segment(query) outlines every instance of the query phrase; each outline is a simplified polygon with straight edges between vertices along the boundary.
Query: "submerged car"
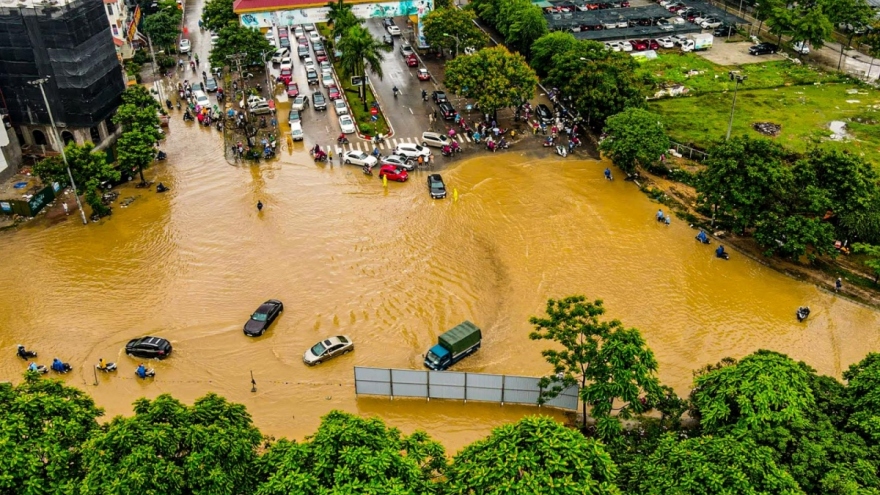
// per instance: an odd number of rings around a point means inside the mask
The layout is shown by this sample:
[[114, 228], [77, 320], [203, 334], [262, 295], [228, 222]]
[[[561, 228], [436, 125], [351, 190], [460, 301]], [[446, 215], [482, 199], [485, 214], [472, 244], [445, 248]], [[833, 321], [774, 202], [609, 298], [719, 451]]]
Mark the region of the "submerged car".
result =
[[445, 184], [440, 174], [432, 174], [428, 176], [427, 181], [428, 188], [432, 199], [441, 199], [446, 197], [447, 193], [446, 189]]
[[252, 336], [262, 336], [271, 324], [283, 310], [283, 305], [280, 300], [270, 299], [260, 305], [245, 324], [243, 330], [245, 335]]
[[148, 336], [131, 340], [126, 344], [125, 351], [127, 355], [145, 358], [154, 358], [163, 359], [169, 356], [172, 351], [172, 346], [169, 341], [163, 338]]
[[303, 356], [303, 362], [308, 365], [316, 365], [343, 354], [346, 354], [354, 350], [354, 344], [349, 337], [344, 335], [329, 338], [319, 342], [305, 352]]
[[376, 158], [359, 150], [351, 150], [343, 153], [343, 160], [345, 164], [352, 164], [361, 166], [366, 165], [371, 168], [375, 166], [377, 162]]
[[380, 161], [380, 165], [392, 165], [410, 171], [414, 170], [416, 167], [415, 161], [404, 156], [398, 155], [390, 155], [382, 158]]
[[387, 177], [388, 180], [396, 181], [400, 182], [404, 182], [408, 180], [408, 174], [406, 170], [400, 167], [392, 165], [381, 165], [379, 173], [379, 178]]

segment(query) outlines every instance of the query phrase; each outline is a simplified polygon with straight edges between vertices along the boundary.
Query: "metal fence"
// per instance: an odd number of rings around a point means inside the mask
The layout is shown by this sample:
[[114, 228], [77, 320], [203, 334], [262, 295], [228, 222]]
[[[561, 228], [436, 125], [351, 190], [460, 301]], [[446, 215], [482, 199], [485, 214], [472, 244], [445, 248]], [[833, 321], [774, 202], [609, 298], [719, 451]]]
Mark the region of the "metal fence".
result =
[[[505, 403], [526, 404], [537, 405], [540, 393], [539, 378], [529, 377], [445, 371], [388, 369], [384, 368], [354, 367], [356, 394], [389, 396], [390, 397], [413, 397], [429, 399], [450, 399]], [[555, 398], [547, 401], [544, 405], [569, 410], [576, 410], [578, 403], [578, 390], [575, 385], [564, 390]]]
[[708, 154], [702, 151], [683, 144], [678, 143], [673, 141], [670, 141], [672, 148], [683, 157], [696, 161], [703, 162], [708, 156]]

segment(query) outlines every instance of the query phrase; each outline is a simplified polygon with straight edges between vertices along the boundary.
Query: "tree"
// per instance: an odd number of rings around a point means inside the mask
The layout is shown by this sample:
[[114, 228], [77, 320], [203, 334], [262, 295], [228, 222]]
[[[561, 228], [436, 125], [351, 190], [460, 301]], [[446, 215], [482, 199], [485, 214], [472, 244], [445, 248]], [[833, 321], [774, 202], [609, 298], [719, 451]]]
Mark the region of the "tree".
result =
[[437, 492], [437, 486], [434, 481], [443, 471], [446, 461], [443, 447], [419, 430], [408, 437], [395, 428], [388, 428], [379, 418], [366, 419], [338, 411], [334, 411], [323, 417], [317, 433], [306, 442], [300, 444], [284, 440], [273, 444], [259, 462], [259, 475], [263, 482], [258, 486], [257, 495], [285, 495], [294, 493], [305, 495], [356, 494], [381, 495], [428, 494]]
[[678, 441], [669, 433], [662, 438], [658, 448], [637, 465], [640, 493], [644, 495], [676, 495], [684, 493], [691, 495], [741, 494], [762, 495], [774, 495], [778, 494], [797, 495], [804, 493], [793, 477], [775, 462], [775, 454], [771, 449], [757, 446], [750, 438], [719, 437], [707, 436]]
[[117, 156], [120, 164], [125, 170], [138, 169], [142, 185], [146, 182], [142, 171], [151, 165], [155, 159], [156, 151], [153, 145], [160, 139], [159, 128], [159, 120], [157, 113], [161, 108], [159, 104], [144, 86], [137, 85], [129, 88], [122, 94], [123, 104], [118, 109], [112, 120], [124, 130], [117, 143]]
[[664, 127], [659, 120], [659, 116], [639, 108], [630, 108], [609, 118], [606, 122], [605, 131], [607, 136], [600, 144], [599, 149], [608, 155], [611, 160], [627, 174], [633, 173], [639, 165], [645, 166], [655, 163], [661, 155], [668, 152], [670, 143]]
[[704, 433], [712, 435], [750, 435], [762, 444], [784, 450], [785, 446], [796, 439], [796, 434], [808, 425], [809, 412], [815, 409], [815, 400], [809, 384], [809, 373], [803, 366], [784, 355], [773, 351], [759, 350], [738, 362], [729, 358], [714, 366], [709, 366], [695, 373], [694, 388], [691, 394], [691, 416], [699, 421]]
[[583, 405], [583, 426], [586, 427], [587, 406], [590, 405], [590, 414], [596, 419], [600, 438], [607, 443], [615, 440], [621, 429], [620, 422], [611, 417], [615, 399], [619, 400], [618, 417], [628, 419], [635, 413], [644, 413], [659, 400], [662, 393], [656, 374], [657, 361], [637, 329], [624, 327], [620, 320], [600, 321], [599, 317], [606, 312], [600, 299], [589, 303], [584, 296], [577, 295], [558, 300], [548, 299], [545, 318], [531, 317], [530, 322], [536, 329], [528, 336], [533, 340], [552, 340], [561, 346], [561, 350], [550, 349], [542, 351], [542, 355], [553, 367], [553, 374], [562, 374], [562, 379], [545, 377], [541, 381], [542, 394], [539, 403], [556, 396], [566, 387], [577, 385]]
[[226, 67], [229, 63], [228, 56], [245, 53], [244, 65], [262, 64], [263, 55], [274, 51], [268, 41], [258, 30], [245, 27], [235, 23], [222, 28], [218, 33], [218, 39], [210, 54], [210, 62], [213, 67]]
[[875, 446], [880, 445], [880, 353], [869, 353], [861, 362], [852, 365], [843, 373], [843, 377], [847, 382], [847, 393], [852, 411], [847, 425], [861, 435], [871, 444]]
[[822, 46], [825, 40], [829, 38], [833, 32], [833, 27], [827, 16], [823, 12], [821, 6], [815, 6], [811, 8], [801, 9], [800, 15], [797, 15], [793, 22], [791, 31], [792, 41], [796, 42], [805, 41], [810, 43], [813, 47], [818, 48]]
[[565, 495], [569, 494], [616, 495], [621, 493], [614, 483], [617, 472], [615, 463], [600, 443], [545, 417], [527, 417], [514, 424], [509, 424], [496, 428], [488, 438], [473, 443], [457, 454], [446, 471], [447, 481], [443, 490], [445, 495], [502, 494]]
[[517, 106], [534, 97], [535, 88], [538, 82], [536, 74], [528, 65], [522, 55], [510, 53], [504, 46], [485, 48], [470, 56], [458, 58], [447, 63], [445, 70], [445, 85], [451, 91], [474, 98], [482, 112], [492, 114], [500, 108]]
[[[74, 180], [87, 203], [98, 216], [105, 216], [110, 210], [102, 203], [99, 188], [100, 183], [109, 180], [115, 181], [120, 179], [120, 172], [106, 161], [106, 153], [94, 151], [95, 145], [89, 141], [82, 146], [72, 142], [65, 146], [65, 153]], [[42, 160], [35, 165], [34, 170], [35, 175], [46, 181], [58, 181], [64, 183], [68, 181], [66, 170], [62, 157], [54, 156]]]
[[152, 42], [159, 47], [169, 48], [175, 45], [180, 34], [180, 29], [181, 13], [176, 7], [166, 8], [144, 18], [142, 26], [143, 31], [149, 36]]
[[864, 243], [854, 243], [852, 246], [853, 252], [859, 254], [863, 254], [867, 256], [863, 263], [866, 266], [872, 270], [874, 277], [874, 283], [877, 284], [880, 279], [880, 246]]
[[468, 8], [473, 9], [477, 16], [492, 27], [496, 26], [498, 22], [500, 4], [500, 0], [474, 0], [468, 4]]
[[238, 17], [233, 11], [233, 0], [208, 0], [204, 6], [201, 18], [203, 22], [203, 26], [210, 31], [218, 32], [227, 26], [236, 24], [238, 21]]
[[528, 60], [530, 56], [532, 44], [548, 32], [547, 21], [543, 13], [542, 9], [528, 0], [511, 0], [501, 4], [499, 11], [499, 18], [496, 27], [505, 37], [505, 45], [514, 51], [523, 54]]
[[350, 27], [361, 24], [362, 21], [356, 17], [353, 13], [351, 4], [343, 2], [345, 0], [338, 0], [335, 2], [329, 2], [326, 6], [328, 10], [327, 16], [328, 22], [332, 27], [331, 33], [333, 37], [342, 36]]
[[642, 94], [641, 84], [636, 75], [638, 65], [634, 58], [626, 53], [607, 50], [602, 44], [590, 41], [579, 41], [572, 49], [558, 54], [552, 58], [552, 67], [549, 71], [546, 84], [557, 88], [564, 94], [573, 96], [573, 109], [586, 119], [588, 125], [597, 130], [602, 129], [607, 118], [631, 107], [640, 108], [645, 107], [645, 100]]
[[123, 133], [117, 141], [117, 155], [121, 168], [128, 170], [137, 167], [142, 184], [146, 183], [143, 173], [143, 170], [151, 165], [155, 159], [156, 155], [156, 150], [153, 145], [156, 142], [150, 134], [144, 132], [139, 128], [134, 128]]
[[[349, 28], [343, 35], [338, 44], [338, 50], [342, 52], [340, 63], [347, 76], [362, 76], [365, 81], [367, 68], [381, 80], [384, 76], [381, 64], [384, 54], [391, 49], [374, 38], [367, 29], [360, 25], [356, 25]], [[363, 104], [363, 110], [367, 112], [366, 83], [359, 85], [360, 94]]]
[[86, 394], [57, 380], [40, 379], [38, 373], [25, 373], [24, 381], [15, 387], [10, 383], [0, 383], [0, 451], [0, 492], [21, 495], [32, 495], [73, 493], [82, 475], [82, 444], [99, 426], [96, 419], [104, 414]]
[[782, 36], [789, 34], [793, 31], [798, 15], [790, 5], [784, 4], [780, 4], [770, 12], [766, 22], [770, 28], [770, 33], [778, 36], [777, 45], [781, 43]]
[[243, 405], [230, 403], [215, 394], [208, 394], [189, 407], [166, 395], [161, 395], [154, 400], [140, 399], [134, 403], [135, 415], [129, 418], [117, 417], [99, 434], [92, 437], [85, 445], [84, 462], [86, 474], [80, 488], [80, 495], [124, 495], [136, 493], [162, 495], [210, 495], [222, 493], [252, 493], [256, 486], [256, 450], [262, 438]]
[[844, 50], [847, 46], [851, 46], [853, 38], [857, 36], [860, 32], [864, 33], [871, 23], [875, 14], [872, 7], [864, 0], [825, 0], [821, 3], [824, 12], [827, 13], [828, 19], [832, 27], [836, 25], [848, 27], [849, 33], [848, 39], [846, 44], [840, 43], [840, 55], [837, 69], [840, 70], [844, 54]]
[[531, 55], [530, 64], [539, 76], [546, 77], [553, 66], [553, 57], [560, 53], [564, 53], [575, 48], [578, 42], [570, 32], [562, 31], [553, 31], [544, 35], [534, 42], [531, 48]]
[[473, 23], [476, 17], [472, 10], [465, 10], [454, 8], [433, 10], [422, 20], [424, 36], [428, 45], [454, 53], [460, 53], [468, 46], [479, 50], [489, 42], [486, 34]]

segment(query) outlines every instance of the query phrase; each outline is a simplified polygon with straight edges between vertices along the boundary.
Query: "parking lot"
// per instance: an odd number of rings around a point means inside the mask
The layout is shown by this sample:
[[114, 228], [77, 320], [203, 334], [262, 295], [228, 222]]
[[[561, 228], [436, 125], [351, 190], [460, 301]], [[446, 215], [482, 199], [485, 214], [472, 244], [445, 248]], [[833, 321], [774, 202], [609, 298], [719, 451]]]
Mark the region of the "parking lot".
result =
[[771, 61], [784, 59], [785, 57], [781, 53], [756, 56], [749, 55], [748, 49], [755, 43], [747, 40], [739, 42], [726, 42], [719, 38], [710, 50], [695, 52], [699, 55], [714, 63], [721, 65], [728, 66]]

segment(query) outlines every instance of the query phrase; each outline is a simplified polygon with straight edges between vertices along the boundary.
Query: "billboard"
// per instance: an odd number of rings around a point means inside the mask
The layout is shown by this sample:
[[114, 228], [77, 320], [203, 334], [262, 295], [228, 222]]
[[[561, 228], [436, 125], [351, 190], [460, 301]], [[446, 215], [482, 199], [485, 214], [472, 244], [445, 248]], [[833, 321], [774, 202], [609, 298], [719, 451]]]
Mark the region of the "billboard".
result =
[[[283, 10], [249, 13], [240, 15], [240, 21], [243, 26], [253, 28], [267, 28], [273, 25], [285, 26], [326, 22], [329, 8], [325, 6], [316, 8]], [[420, 19], [433, 9], [433, 0], [401, 0], [388, 2], [352, 4], [352, 11], [355, 16], [362, 19], [407, 16], [416, 16]]]
[[139, 4], [135, 10], [131, 23], [129, 27], [127, 38], [130, 44], [136, 36], [138, 26], [141, 18], [141, 12]]

